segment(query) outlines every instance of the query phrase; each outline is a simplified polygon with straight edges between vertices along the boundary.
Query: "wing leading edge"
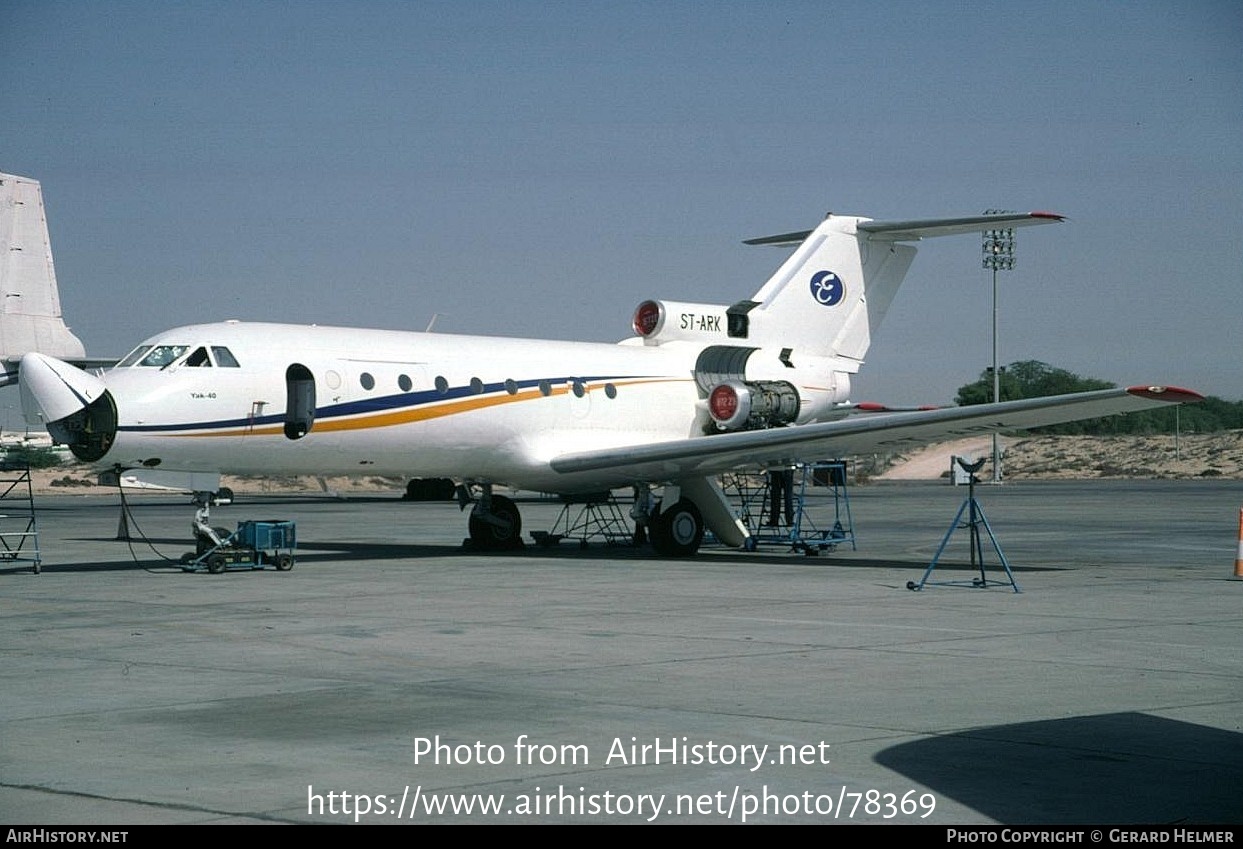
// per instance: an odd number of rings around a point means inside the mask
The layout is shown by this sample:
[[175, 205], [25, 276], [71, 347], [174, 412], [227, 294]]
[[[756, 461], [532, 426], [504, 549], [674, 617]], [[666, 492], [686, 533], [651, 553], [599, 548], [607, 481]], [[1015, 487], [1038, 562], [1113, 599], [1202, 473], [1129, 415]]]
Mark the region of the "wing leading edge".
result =
[[613, 486], [637, 481], [668, 481], [694, 476], [705, 476], [745, 468], [765, 468], [882, 451], [895, 451], [942, 440], [993, 432], [1023, 429], [1203, 400], [1199, 393], [1175, 387], [1137, 386], [981, 405], [859, 416], [830, 422], [764, 430], [721, 434], [624, 448], [564, 454], [551, 460], [552, 469], [565, 474], [594, 472]]

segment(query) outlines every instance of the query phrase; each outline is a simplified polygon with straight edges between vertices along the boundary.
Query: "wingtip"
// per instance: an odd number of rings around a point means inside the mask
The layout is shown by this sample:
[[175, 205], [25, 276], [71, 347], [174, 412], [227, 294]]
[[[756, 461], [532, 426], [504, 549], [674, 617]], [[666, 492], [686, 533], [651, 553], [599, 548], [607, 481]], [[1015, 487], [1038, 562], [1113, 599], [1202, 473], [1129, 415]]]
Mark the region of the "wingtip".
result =
[[1194, 403], [1204, 400], [1203, 396], [1195, 391], [1179, 387], [1154, 385], [1142, 386], [1129, 386], [1126, 391], [1130, 395], [1171, 403]]

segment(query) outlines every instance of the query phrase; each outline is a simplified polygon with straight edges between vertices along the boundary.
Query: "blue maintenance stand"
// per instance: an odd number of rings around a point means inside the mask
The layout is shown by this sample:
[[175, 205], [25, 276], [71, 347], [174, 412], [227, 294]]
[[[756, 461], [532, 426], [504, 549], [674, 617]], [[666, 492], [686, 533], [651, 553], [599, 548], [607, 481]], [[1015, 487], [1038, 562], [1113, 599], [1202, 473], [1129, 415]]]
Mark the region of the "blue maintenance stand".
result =
[[[848, 544], [856, 551], [847, 486], [847, 467], [844, 461], [825, 461], [769, 470], [760, 474], [734, 474], [722, 478], [724, 492], [735, 500], [739, 517], [750, 533], [745, 548], [752, 551], [761, 546], [782, 546], [812, 556], [835, 549], [839, 545]], [[830, 497], [832, 501], [832, 517], [826, 516]], [[823, 497], [815, 493], [814, 488], [824, 488]]]

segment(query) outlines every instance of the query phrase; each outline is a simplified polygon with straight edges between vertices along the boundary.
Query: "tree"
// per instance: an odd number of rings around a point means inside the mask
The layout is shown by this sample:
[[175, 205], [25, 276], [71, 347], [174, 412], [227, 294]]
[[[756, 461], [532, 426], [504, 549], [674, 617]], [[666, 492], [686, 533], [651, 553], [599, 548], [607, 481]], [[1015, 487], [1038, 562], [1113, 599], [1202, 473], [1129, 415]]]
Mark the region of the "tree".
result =
[[4, 448], [0, 454], [0, 467], [8, 469], [31, 468], [50, 468], [60, 465], [62, 461], [62, 455], [52, 447], [20, 444]]
[[[1016, 362], [1002, 368], [1000, 379], [1000, 398], [1004, 401], [1110, 388], [1115, 385], [1106, 381], [1083, 377], [1040, 361], [1030, 360]], [[993, 385], [991, 369], [986, 369], [977, 381], [959, 388], [955, 401], [960, 406], [992, 402], [993, 398]]]

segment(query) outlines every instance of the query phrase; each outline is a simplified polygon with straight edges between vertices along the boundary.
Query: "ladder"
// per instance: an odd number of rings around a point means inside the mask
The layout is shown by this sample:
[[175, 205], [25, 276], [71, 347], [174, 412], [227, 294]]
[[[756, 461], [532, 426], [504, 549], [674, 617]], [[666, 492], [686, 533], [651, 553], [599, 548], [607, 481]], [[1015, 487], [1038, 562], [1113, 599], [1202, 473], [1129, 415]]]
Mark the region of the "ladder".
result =
[[0, 469], [0, 563], [11, 562], [28, 562], [32, 564], [32, 571], [38, 575], [41, 570], [41, 561], [30, 471], [28, 466], [10, 469]]

